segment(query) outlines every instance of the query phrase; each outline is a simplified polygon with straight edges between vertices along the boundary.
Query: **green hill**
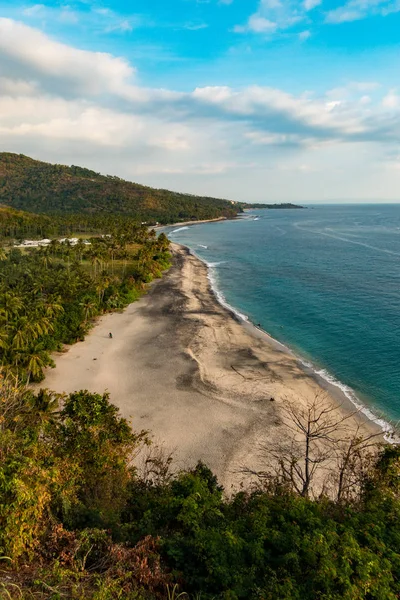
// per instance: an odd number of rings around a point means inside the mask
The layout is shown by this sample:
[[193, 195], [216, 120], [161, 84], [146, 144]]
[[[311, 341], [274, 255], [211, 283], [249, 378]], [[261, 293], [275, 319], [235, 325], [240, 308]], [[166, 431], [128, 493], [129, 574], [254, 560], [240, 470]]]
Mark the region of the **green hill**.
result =
[[35, 160], [23, 155], [8, 153], [0, 153], [0, 203], [16, 209], [45, 214], [64, 214], [68, 213], [125, 215], [144, 221], [157, 221], [161, 223], [169, 223], [182, 220], [196, 220], [223, 217], [232, 217], [242, 210], [240, 203], [219, 199], [161, 190], [126, 181], [114, 176], [105, 176], [85, 168], [74, 166], [55, 165]]

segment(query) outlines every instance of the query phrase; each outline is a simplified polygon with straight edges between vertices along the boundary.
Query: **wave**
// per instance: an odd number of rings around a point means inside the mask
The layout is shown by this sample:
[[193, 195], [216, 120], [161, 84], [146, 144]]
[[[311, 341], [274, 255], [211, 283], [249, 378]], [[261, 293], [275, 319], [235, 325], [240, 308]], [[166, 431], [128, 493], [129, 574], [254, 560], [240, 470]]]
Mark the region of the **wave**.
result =
[[188, 226], [184, 226], [179, 228], [178, 228], [172, 231], [171, 234], [172, 234], [185, 230], [190, 228]]
[[[369, 407], [365, 406], [357, 396], [353, 389], [341, 382], [325, 369], [316, 367], [311, 363], [297, 355], [293, 353], [303, 366], [310, 370], [315, 375], [330, 384], [340, 389], [343, 394], [348, 398], [355, 408], [358, 411], [367, 417], [371, 421], [378, 425], [382, 429], [386, 442], [393, 444], [400, 444], [400, 438], [395, 436], [393, 427], [382, 417], [377, 416]], [[219, 289], [217, 280], [215, 267], [227, 261], [212, 262], [208, 262], [203, 259], [190, 250], [191, 254], [192, 253], [208, 267], [208, 277], [213, 292], [220, 304], [226, 308], [244, 322], [250, 322], [250, 318], [228, 303], [224, 295]], [[282, 344], [267, 332], [252, 323], [258, 329], [264, 332], [277, 343]], [[291, 353], [292, 351], [288, 348]]]
[[226, 261], [208, 262], [204, 260], [203, 260], [209, 268], [214, 268], [223, 264], [226, 264]]
[[212, 267], [208, 269], [208, 278], [210, 282], [211, 286], [213, 292], [220, 304], [226, 308], [231, 312], [236, 315], [239, 319], [245, 322], [249, 322], [249, 318], [244, 314], [239, 311], [234, 307], [228, 303], [225, 297], [222, 292], [218, 288], [217, 281], [215, 276], [215, 272], [213, 272]]
[[400, 443], [400, 439], [394, 436], [394, 428], [383, 418], [378, 416], [369, 408], [362, 403], [354, 391], [351, 387], [341, 382], [325, 369], [318, 369], [311, 363], [297, 356], [303, 366], [311, 370], [316, 375], [324, 380], [328, 383], [340, 389], [342, 393], [346, 396], [358, 411], [366, 416], [371, 421], [378, 425], [382, 430], [384, 434], [384, 439], [388, 442], [394, 444]]
[[202, 244], [198, 244], [199, 247], [206, 249], [208, 249], [208, 246]]
[[223, 293], [219, 290], [216, 277], [216, 272], [215, 267], [220, 265], [226, 263], [226, 261], [209, 262], [204, 259], [196, 254], [196, 252], [189, 248], [190, 253], [192, 254], [207, 266], [207, 277], [210, 282], [211, 288], [213, 292], [220, 304], [226, 308], [231, 312], [236, 315], [239, 319], [245, 322], [249, 322], [249, 318], [244, 314], [239, 311], [234, 307], [228, 303]]

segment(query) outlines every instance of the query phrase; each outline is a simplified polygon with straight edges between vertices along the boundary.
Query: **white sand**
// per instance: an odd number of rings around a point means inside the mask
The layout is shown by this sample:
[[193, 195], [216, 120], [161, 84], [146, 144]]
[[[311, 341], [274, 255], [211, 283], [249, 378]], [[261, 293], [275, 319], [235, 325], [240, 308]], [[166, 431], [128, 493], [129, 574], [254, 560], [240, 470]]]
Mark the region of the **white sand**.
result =
[[[282, 403], [288, 398], [305, 403], [321, 390], [319, 383], [302, 369], [295, 357], [265, 335], [252, 332], [251, 328], [242, 326], [216, 299], [209, 285], [206, 266], [182, 247], [174, 245], [175, 265], [165, 277], [154, 285], [146, 296], [123, 312], [102, 317], [84, 341], [71, 347], [68, 352], [55, 356], [56, 369], [48, 371], [44, 385], [50, 389], [67, 393], [81, 389], [102, 393], [106, 390], [110, 392], [112, 402], [120, 408], [122, 415], [132, 419], [133, 428], [150, 430], [155, 440], [163, 443], [166, 449], [175, 451], [175, 464], [181, 467], [193, 466], [200, 458], [214, 471], [225, 486], [237, 483], [240, 477], [234, 474], [242, 464], [259, 466], [258, 444], [264, 440], [280, 439], [289, 435], [280, 417]], [[343, 401], [342, 412], [351, 410], [343, 397], [335, 396], [334, 402]], [[376, 431], [376, 427], [363, 419], [363, 428]], [[352, 417], [354, 428], [362, 417]], [[111, 330], [113, 339], [107, 336]]]

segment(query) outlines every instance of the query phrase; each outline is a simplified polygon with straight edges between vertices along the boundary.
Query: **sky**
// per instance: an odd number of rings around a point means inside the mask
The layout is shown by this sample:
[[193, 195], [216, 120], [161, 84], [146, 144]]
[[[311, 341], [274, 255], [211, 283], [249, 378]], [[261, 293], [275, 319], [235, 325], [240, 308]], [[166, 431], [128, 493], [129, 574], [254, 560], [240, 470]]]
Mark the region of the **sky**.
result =
[[151, 186], [251, 202], [345, 202], [400, 201], [400, 0], [112, 0], [30, 1], [0, 0], [0, 150], [21, 153], [48, 162], [79, 165]]

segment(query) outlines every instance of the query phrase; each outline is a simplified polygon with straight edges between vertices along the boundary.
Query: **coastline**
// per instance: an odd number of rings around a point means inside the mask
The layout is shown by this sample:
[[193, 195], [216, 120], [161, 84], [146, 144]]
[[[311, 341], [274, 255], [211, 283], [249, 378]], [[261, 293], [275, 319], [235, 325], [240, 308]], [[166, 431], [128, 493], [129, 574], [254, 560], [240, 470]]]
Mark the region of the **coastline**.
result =
[[227, 302], [223, 294], [219, 289], [211, 270], [213, 266], [209, 264], [193, 250], [187, 246], [174, 242], [172, 243], [184, 247], [207, 267], [211, 288], [218, 302], [236, 317], [244, 328], [245, 328], [254, 336], [265, 340], [276, 348], [289, 354], [296, 359], [301, 369], [316, 381], [318, 385], [349, 411], [358, 411], [360, 419], [364, 421], [381, 432], [386, 443], [399, 444], [400, 440], [397, 434], [397, 424], [393, 427], [382, 412], [379, 416], [359, 398], [354, 390], [334, 377], [326, 369], [317, 367], [308, 360], [303, 358], [291, 348], [273, 337], [266, 331], [252, 322], [249, 318]]
[[[258, 448], [265, 439], [271, 440], [291, 437], [281, 419], [282, 405], [288, 397], [303, 405], [323, 389], [320, 383], [302, 368], [297, 358], [281, 344], [248, 322], [244, 324], [233, 310], [221, 304], [211, 286], [207, 266], [184, 247], [173, 243], [174, 265], [168, 273], [151, 287], [148, 294], [122, 312], [103, 316], [84, 341], [72, 346], [68, 352], [55, 357], [57, 368], [46, 373], [45, 386], [56, 391], [69, 393], [78, 389], [88, 389], [99, 393], [110, 392], [112, 402], [119, 407], [123, 416], [132, 417], [134, 429], [148, 429], [167, 452], [174, 451], [174, 465], [186, 469], [201, 459], [214, 471], [226, 489], [239, 484], [243, 476], [237, 472], [244, 465], [262, 469]], [[380, 433], [381, 429], [361, 414], [349, 417], [349, 426], [355, 429], [360, 426], [365, 433]], [[347, 397], [325, 389], [344, 416], [354, 412]], [[113, 340], [108, 339], [108, 331], [113, 331]]]
[[157, 231], [171, 227], [186, 227], [201, 224], [217, 222], [228, 220], [227, 217], [216, 217], [218, 218], [193, 221], [188, 221], [180, 222], [164, 225], [157, 225], [153, 227], [149, 227], [154, 230]]
[[256, 325], [249, 318], [227, 302], [223, 294], [218, 288], [216, 280], [212, 274], [213, 265], [208, 264], [206, 260], [197, 255], [195, 251], [188, 246], [175, 242], [171, 243], [186, 248], [188, 252], [194, 256], [206, 266], [210, 283], [211, 289], [218, 302], [232, 314], [250, 334], [266, 341], [278, 350], [285, 352], [289, 354], [296, 359], [301, 369], [318, 383], [318, 385], [335, 398], [337, 402], [346, 406], [347, 410], [354, 412], [355, 410], [359, 412], [360, 418], [378, 428], [382, 433], [387, 443], [400, 443], [400, 439], [396, 435], [396, 433], [390, 423], [383, 414], [379, 416], [356, 396], [356, 392], [348, 386], [339, 381], [325, 369], [317, 367], [307, 360], [302, 358], [299, 354], [283, 343], [276, 339], [269, 333]]

